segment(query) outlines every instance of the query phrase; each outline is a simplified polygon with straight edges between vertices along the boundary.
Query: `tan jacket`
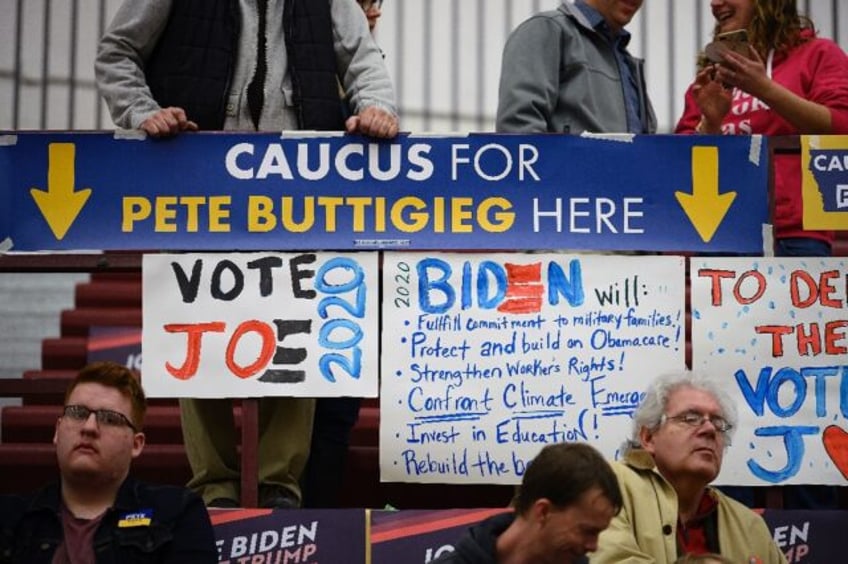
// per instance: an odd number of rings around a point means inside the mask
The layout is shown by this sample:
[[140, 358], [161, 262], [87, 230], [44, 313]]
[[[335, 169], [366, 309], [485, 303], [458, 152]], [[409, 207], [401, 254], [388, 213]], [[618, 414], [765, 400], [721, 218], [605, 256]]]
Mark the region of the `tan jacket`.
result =
[[[676, 544], [678, 512], [678, 503], [675, 491], [656, 469], [650, 453], [636, 450], [625, 456], [624, 462], [612, 462], [623, 496], [623, 509], [600, 536], [598, 551], [590, 555], [590, 563], [646, 563], [671, 564], [678, 558]], [[772, 539], [764, 520], [750, 509], [712, 488], [707, 490], [718, 502], [718, 534], [721, 555], [736, 563], [761, 562], [765, 564], [783, 564], [787, 561]]]

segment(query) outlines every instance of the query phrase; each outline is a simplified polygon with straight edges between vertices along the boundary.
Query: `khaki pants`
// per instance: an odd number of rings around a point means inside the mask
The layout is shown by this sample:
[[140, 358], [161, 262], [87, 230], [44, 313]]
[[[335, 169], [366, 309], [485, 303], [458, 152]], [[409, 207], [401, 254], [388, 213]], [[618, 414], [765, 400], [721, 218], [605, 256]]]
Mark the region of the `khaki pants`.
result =
[[[193, 476], [187, 485], [208, 503], [216, 498], [240, 499], [240, 462], [236, 447], [240, 441], [235, 429], [232, 401], [228, 399], [189, 399], [180, 399], [182, 428], [185, 446]], [[288, 489], [293, 498], [301, 499], [299, 481], [309, 454], [315, 404], [315, 399], [287, 398], [272, 397], [259, 399], [258, 479], [260, 487], [278, 486]]]

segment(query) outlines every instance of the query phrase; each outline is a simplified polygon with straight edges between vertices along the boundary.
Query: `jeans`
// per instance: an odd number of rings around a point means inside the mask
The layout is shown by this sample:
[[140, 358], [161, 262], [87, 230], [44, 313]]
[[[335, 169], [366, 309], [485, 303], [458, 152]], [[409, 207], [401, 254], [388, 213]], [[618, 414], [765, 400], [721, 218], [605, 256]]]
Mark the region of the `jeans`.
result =
[[826, 242], [818, 239], [800, 238], [784, 238], [775, 240], [775, 256], [782, 257], [827, 257], [831, 256], [831, 246]]

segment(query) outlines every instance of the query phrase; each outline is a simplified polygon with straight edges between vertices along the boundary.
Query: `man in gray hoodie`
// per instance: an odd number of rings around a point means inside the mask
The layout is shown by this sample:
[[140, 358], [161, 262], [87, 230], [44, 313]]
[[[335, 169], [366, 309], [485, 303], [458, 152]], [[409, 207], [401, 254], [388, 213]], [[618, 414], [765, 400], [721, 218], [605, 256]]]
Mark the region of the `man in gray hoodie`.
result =
[[531, 133], [655, 133], [656, 120], [646, 89], [643, 61], [632, 57], [626, 49], [631, 35], [624, 29], [642, 5], [643, 0], [565, 0], [557, 9], [536, 14], [521, 24], [509, 37], [503, 52], [496, 130], [500, 132]]
[[[380, 52], [370, 34], [367, 21], [355, 0], [189, 0], [178, 2], [171, 0], [124, 1], [100, 42], [95, 65], [97, 84], [117, 126], [129, 129], [141, 128], [153, 136], [172, 135], [184, 130], [209, 129], [275, 131], [303, 129], [334, 129], [380, 137], [395, 137], [398, 126], [392, 85]], [[350, 94], [351, 116], [345, 124], [338, 101], [339, 84]]]
[[[398, 127], [393, 88], [380, 51], [371, 36], [365, 16], [355, 0], [125, 0], [100, 42], [95, 65], [97, 85], [118, 127], [140, 129], [155, 137], [197, 130], [263, 131], [304, 130], [344, 130], [387, 139], [396, 136]], [[309, 451], [315, 400], [275, 397], [259, 400], [259, 505], [271, 508], [297, 507], [301, 501], [299, 482]], [[227, 399], [205, 400], [181, 399], [181, 411], [184, 440], [193, 475], [189, 484], [210, 506], [234, 507], [239, 505], [240, 466], [236, 448], [236, 434], [231, 402]], [[351, 116], [345, 117], [339, 95], [340, 84], [348, 95]]]

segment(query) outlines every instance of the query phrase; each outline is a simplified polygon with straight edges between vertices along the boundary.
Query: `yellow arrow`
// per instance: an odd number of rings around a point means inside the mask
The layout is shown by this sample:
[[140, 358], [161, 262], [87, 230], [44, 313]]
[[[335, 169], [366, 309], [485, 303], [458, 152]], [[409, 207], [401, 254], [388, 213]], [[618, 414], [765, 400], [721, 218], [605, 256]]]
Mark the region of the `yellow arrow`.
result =
[[710, 241], [736, 198], [737, 192], [730, 192], [723, 194], [719, 194], [719, 159], [717, 147], [692, 147], [692, 194], [676, 191], [675, 196], [701, 238], [705, 243]]
[[76, 192], [74, 187], [75, 177], [75, 145], [71, 143], [50, 143], [49, 148], [47, 191], [33, 188], [29, 191], [57, 240], [63, 239], [90, 196], [92, 190], [88, 188]]

